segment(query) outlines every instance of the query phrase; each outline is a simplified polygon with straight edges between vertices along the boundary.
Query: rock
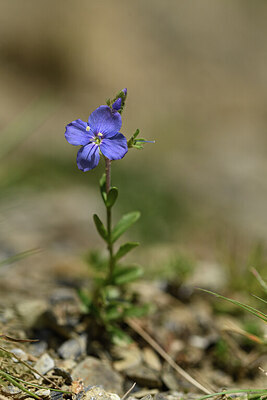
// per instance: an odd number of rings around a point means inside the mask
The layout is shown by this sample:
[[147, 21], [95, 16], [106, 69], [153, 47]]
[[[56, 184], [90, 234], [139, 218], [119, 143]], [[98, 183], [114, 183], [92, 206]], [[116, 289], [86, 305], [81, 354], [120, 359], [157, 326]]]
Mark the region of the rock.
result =
[[70, 372], [74, 369], [77, 364], [74, 360], [68, 359], [70, 360], [58, 360], [57, 364], [60, 369], [64, 369], [65, 371]]
[[140, 365], [140, 366], [126, 370], [126, 374], [129, 379], [137, 383], [137, 385], [138, 385], [150, 388], [160, 388], [162, 385], [162, 383], [158, 373], [143, 365]]
[[172, 392], [160, 393], [156, 394], [154, 398], [154, 400], [185, 400], [183, 399], [190, 400], [196, 400], [200, 397], [202, 397], [198, 394], [190, 393], [186, 393], [186, 396], [184, 392], [174, 391], [170, 391]]
[[153, 399], [153, 397], [151, 397], [159, 392], [159, 390], [157, 389], [144, 389], [137, 392], [134, 392], [134, 394], [127, 397], [127, 400], [134, 400], [138, 399], [143, 400]]
[[189, 340], [189, 344], [193, 347], [200, 349], [202, 349], [202, 350], [206, 348], [208, 343], [207, 338], [196, 335], [192, 335]]
[[66, 359], [64, 360], [71, 359], [75, 360], [77, 359], [86, 352], [87, 340], [87, 335], [81, 335], [79, 337], [65, 341], [58, 349], [58, 354], [59, 354], [61, 358]]
[[142, 353], [136, 344], [131, 344], [128, 346], [123, 347], [121, 346], [115, 346], [112, 350], [113, 354], [120, 360], [113, 362], [113, 367], [118, 371], [124, 371], [124, 370], [136, 367], [142, 362]]
[[16, 310], [23, 322], [24, 327], [27, 329], [35, 327], [38, 323], [38, 321], [46, 310], [47, 310], [47, 304], [45, 301], [41, 300], [26, 300], [28, 301], [19, 302], [16, 305]]
[[48, 389], [40, 389], [35, 392], [36, 395], [41, 397], [43, 399], [50, 398], [50, 390]]
[[[35, 368], [40, 374], [45, 375], [46, 373], [54, 368], [55, 364], [54, 360], [46, 353], [45, 352], [37, 362], [36, 361]], [[39, 378], [39, 374], [35, 374], [37, 379]]]
[[163, 382], [168, 389], [171, 390], [179, 390], [179, 383], [174, 373], [169, 369], [165, 369], [162, 374], [162, 378]]
[[11, 384], [7, 385], [9, 386], [5, 386], [1, 387], [1, 390], [6, 394], [14, 395], [20, 393], [21, 393], [21, 389], [20, 389], [17, 387]]
[[120, 397], [116, 394], [107, 392], [103, 389], [102, 388], [97, 386], [92, 386], [94, 387], [88, 387], [88, 388], [84, 390], [84, 392], [77, 396], [77, 400], [120, 400]]
[[149, 394], [151, 393], [147, 394], [140, 399], [141, 400], [153, 400], [153, 398], [151, 394]]
[[6, 324], [10, 321], [15, 318], [15, 313], [14, 309], [10, 308], [5, 308], [2, 310], [1, 308], [0, 317], [0, 322], [4, 324]]
[[46, 351], [48, 346], [47, 342], [43, 341], [39, 341], [35, 343], [32, 343], [30, 346], [30, 352], [33, 356], [38, 357], [39, 357]]
[[91, 385], [92, 386], [98, 385], [104, 388], [106, 391], [118, 393], [119, 395], [123, 393], [123, 380], [120, 374], [113, 370], [111, 366], [106, 362], [104, 362], [94, 357], [88, 356], [81, 362], [75, 367], [72, 373], [73, 380], [82, 379], [85, 386]]
[[59, 376], [63, 378], [66, 385], [71, 385], [72, 383], [72, 378], [70, 373], [64, 369], [56, 367], [55, 366], [53, 373], [54, 376]]
[[145, 347], [143, 351], [143, 358], [148, 367], [156, 371], [160, 372], [162, 368], [162, 365], [158, 356], [150, 347]]
[[194, 287], [200, 287], [208, 289], [215, 291], [220, 291], [224, 288], [227, 283], [227, 278], [226, 269], [219, 264], [215, 262], [210, 262], [207, 261], [203, 262], [199, 262], [195, 269], [193, 274], [188, 280], [188, 284]]
[[[23, 361], [27, 361], [28, 360], [28, 356], [22, 349], [18, 348], [14, 348], [9, 351], [12, 353], [16, 356], [21, 360]], [[12, 357], [12, 360], [15, 362], [20, 362], [14, 357]]]
[[56, 288], [58, 289], [54, 290], [50, 296], [50, 301], [52, 305], [54, 305], [60, 302], [76, 302], [77, 297], [73, 288]]

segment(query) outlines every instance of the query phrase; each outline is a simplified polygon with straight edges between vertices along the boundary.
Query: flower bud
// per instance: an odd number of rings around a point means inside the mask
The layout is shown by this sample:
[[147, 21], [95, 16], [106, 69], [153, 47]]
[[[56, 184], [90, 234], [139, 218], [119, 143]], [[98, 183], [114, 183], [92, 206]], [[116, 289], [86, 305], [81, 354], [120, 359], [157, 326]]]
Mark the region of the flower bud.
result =
[[120, 98], [116, 98], [118, 99], [116, 100], [115, 101], [112, 105], [112, 109], [116, 111], [119, 111], [121, 109], [122, 103], [122, 98], [118, 97]]

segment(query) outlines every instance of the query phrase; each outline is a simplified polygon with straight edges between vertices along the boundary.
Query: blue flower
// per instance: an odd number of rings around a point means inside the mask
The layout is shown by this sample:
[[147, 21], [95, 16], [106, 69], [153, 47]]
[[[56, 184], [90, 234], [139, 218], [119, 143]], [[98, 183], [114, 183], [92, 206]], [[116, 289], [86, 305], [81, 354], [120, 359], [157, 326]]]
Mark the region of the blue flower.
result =
[[112, 105], [112, 109], [116, 111], [119, 111], [121, 108], [122, 102], [122, 98], [119, 97]]
[[124, 106], [127, 95], [127, 88], [125, 88], [119, 92], [116, 97], [115, 100], [112, 105], [112, 109], [121, 113], [122, 110]]
[[66, 126], [65, 137], [70, 144], [78, 146], [82, 146], [77, 154], [77, 164], [79, 169], [83, 171], [88, 171], [94, 168], [98, 165], [100, 158], [100, 152], [107, 158], [111, 160], [117, 160], [123, 158], [128, 151], [127, 140], [119, 131], [122, 125], [121, 116], [116, 110], [111, 110], [109, 106], [102, 105], [92, 112], [88, 119], [88, 123], [78, 119], [72, 122]]

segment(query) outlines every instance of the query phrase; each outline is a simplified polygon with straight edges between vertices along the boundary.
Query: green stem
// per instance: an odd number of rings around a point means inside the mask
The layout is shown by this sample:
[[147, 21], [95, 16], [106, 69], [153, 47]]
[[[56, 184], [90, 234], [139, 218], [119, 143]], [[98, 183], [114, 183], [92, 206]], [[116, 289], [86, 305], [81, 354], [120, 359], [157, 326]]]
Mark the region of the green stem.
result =
[[264, 394], [266, 393], [266, 389], [236, 389], [232, 390], [227, 390], [220, 392], [215, 393], [208, 395], [203, 396], [197, 399], [198, 400], [204, 400], [217, 396], [221, 396], [226, 394], [230, 394], [247, 393], [253, 393]]
[[73, 393], [69, 391], [65, 391], [60, 389], [56, 389], [49, 387], [47, 387], [31, 383], [30, 383], [19, 378], [16, 378], [16, 380], [25, 384], [29, 386], [30, 386], [42, 389], [50, 389], [48, 390], [53, 391], [67, 394], [71, 394]]
[[32, 397], [33, 397], [39, 400], [40, 399], [41, 399], [40, 397], [28, 390], [22, 385], [20, 384], [10, 375], [1, 370], [0, 371], [0, 375], [5, 379], [11, 383], [15, 386], [22, 390], [22, 391], [26, 393]]
[[[114, 268], [113, 246], [111, 239], [112, 229], [112, 221], [111, 208], [107, 206], [107, 222], [108, 242], [108, 246], [107, 246], [109, 253], [109, 266], [108, 279], [106, 280], [110, 281], [112, 277]], [[111, 162], [109, 159], [105, 158], [105, 163], [106, 183], [106, 192], [108, 196], [108, 194], [110, 190], [111, 184]]]

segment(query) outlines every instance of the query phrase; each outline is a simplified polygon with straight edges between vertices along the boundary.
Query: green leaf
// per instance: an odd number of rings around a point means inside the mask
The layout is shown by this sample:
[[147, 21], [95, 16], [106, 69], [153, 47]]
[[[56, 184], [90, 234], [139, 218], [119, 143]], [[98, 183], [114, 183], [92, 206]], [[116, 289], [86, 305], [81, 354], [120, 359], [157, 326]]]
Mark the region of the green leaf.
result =
[[107, 196], [106, 205], [109, 208], [111, 208], [115, 203], [118, 196], [118, 189], [116, 187], [112, 187], [109, 192]]
[[105, 299], [105, 300], [110, 302], [110, 301], [118, 299], [118, 298], [120, 295], [120, 291], [117, 287], [111, 286], [105, 286], [102, 291], [103, 295], [103, 296]]
[[122, 312], [121, 308], [117, 305], [115, 305], [110, 307], [105, 310], [105, 317], [107, 321], [117, 320], [121, 318], [122, 316]]
[[121, 258], [134, 248], [138, 246], [140, 244], [137, 242], [128, 242], [122, 245], [121, 245], [115, 256], [115, 259], [118, 260]]
[[106, 174], [104, 173], [100, 179], [99, 183], [100, 185], [100, 190], [102, 198], [105, 204], [106, 204], [107, 199], [106, 186]]
[[113, 276], [113, 283], [116, 285], [122, 285], [130, 282], [135, 280], [139, 278], [143, 275], [143, 269], [139, 266], [130, 266], [128, 267], [121, 267], [119, 268], [117, 267], [116, 271]]
[[41, 249], [35, 248], [36, 249], [32, 249], [18, 253], [5, 259], [0, 261], [0, 267], [10, 264], [14, 263], [20, 260], [30, 256], [36, 254], [41, 251]]
[[218, 298], [225, 300], [236, 305], [240, 307], [257, 317], [261, 319], [266, 323], [267, 323], [267, 314], [266, 314], [255, 308], [248, 305], [240, 302], [223, 296], [211, 291], [205, 289], [199, 288], [198, 289], [202, 291], [213, 295]]
[[150, 308], [148, 304], [144, 304], [146, 305], [135, 306], [131, 306], [127, 309], [124, 310], [123, 317], [127, 317], [132, 318], [130, 317], [135, 317], [139, 318], [147, 314], [148, 313]]
[[94, 269], [97, 273], [102, 272], [106, 270], [107, 269], [107, 265], [108, 263], [106, 255], [105, 255], [101, 252], [98, 250], [91, 250], [85, 254], [84, 259], [88, 265], [91, 270], [91, 268]]
[[124, 215], [121, 219], [116, 225], [113, 230], [111, 236], [111, 242], [114, 243], [127, 229], [139, 219], [141, 214], [140, 213], [139, 211], [135, 211]]
[[133, 147], [133, 146], [135, 142], [135, 140], [139, 133], [140, 132], [138, 128], [136, 131], [131, 137], [128, 141], [127, 144], [129, 148]]
[[102, 238], [106, 241], [108, 241], [108, 233], [102, 222], [99, 217], [95, 214], [93, 216], [94, 222], [98, 232]]
[[139, 129], [136, 129], [135, 133], [133, 135], [134, 140], [138, 135], [140, 131]]
[[92, 307], [92, 300], [86, 292], [80, 288], [77, 288], [76, 291], [79, 298], [82, 304], [82, 311], [85, 313], [90, 313], [91, 305]]
[[113, 343], [119, 345], [123, 345], [132, 343], [133, 341], [129, 335], [122, 330], [116, 326], [112, 325], [108, 325], [107, 328], [108, 331], [111, 337]]

